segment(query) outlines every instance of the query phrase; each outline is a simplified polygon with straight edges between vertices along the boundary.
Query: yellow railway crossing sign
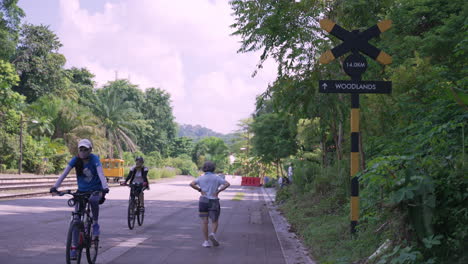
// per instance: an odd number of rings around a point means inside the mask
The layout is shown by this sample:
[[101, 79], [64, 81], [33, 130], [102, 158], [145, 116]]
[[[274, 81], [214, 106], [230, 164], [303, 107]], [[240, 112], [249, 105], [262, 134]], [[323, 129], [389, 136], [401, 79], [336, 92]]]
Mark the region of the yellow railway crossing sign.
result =
[[323, 19], [319, 21], [321, 28], [325, 30], [334, 36], [343, 41], [343, 43], [324, 53], [319, 59], [320, 63], [327, 64], [339, 57], [351, 51], [359, 51], [363, 53], [382, 64], [386, 65], [392, 63], [392, 57], [374, 46], [368, 43], [370, 39], [377, 36], [391, 28], [392, 22], [391, 20], [384, 20], [362, 32], [356, 31], [349, 32], [329, 19]]
[[319, 80], [319, 93], [347, 93], [351, 94], [351, 137], [350, 174], [351, 178], [350, 203], [351, 210], [350, 215], [351, 232], [355, 233], [359, 218], [359, 181], [357, 175], [360, 169], [359, 161], [360, 151], [360, 136], [359, 125], [360, 123], [359, 94], [364, 93], [372, 93], [387, 94], [391, 93], [392, 87], [392, 83], [388, 81], [362, 81], [361, 77], [367, 68], [367, 62], [365, 57], [360, 54], [361, 52], [384, 65], [390, 64], [392, 60], [391, 56], [372, 45], [368, 43], [370, 39], [379, 35], [390, 28], [392, 23], [389, 19], [382, 21], [362, 32], [355, 30], [350, 32], [344, 29], [329, 19], [321, 19], [320, 24], [321, 28], [343, 41], [343, 43], [324, 53], [319, 60], [321, 64], [327, 64], [339, 57], [351, 51], [351, 54], [343, 62], [343, 69], [346, 74], [350, 76], [352, 80]]

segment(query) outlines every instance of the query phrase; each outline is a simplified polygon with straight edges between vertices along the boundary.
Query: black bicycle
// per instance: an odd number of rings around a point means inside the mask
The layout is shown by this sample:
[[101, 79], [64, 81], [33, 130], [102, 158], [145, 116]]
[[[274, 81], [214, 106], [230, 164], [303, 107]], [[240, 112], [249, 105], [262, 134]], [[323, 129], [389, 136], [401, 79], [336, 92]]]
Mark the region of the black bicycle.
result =
[[89, 202], [89, 197], [94, 192], [78, 192], [72, 193], [71, 189], [66, 191], [56, 192], [57, 195], [62, 196], [66, 194], [72, 195], [74, 197], [68, 200], [68, 205], [71, 207], [78, 206], [78, 209], [73, 212], [68, 231], [66, 246], [66, 263], [70, 264], [72, 260], [71, 250], [76, 250], [76, 263], [80, 264], [83, 249], [86, 249], [86, 256], [89, 264], [93, 264], [96, 262], [99, 246], [99, 236], [93, 237], [92, 234], [92, 223], [91, 210]]
[[[145, 194], [143, 193], [142, 193], [145, 188], [142, 183], [134, 183], [127, 185], [131, 188], [129, 200], [128, 211], [128, 226], [131, 231], [134, 227], [135, 225], [135, 220], [137, 220], [139, 227], [143, 224], [145, 212], [145, 208], [143, 206], [143, 201], [140, 201], [140, 193]], [[125, 185], [127, 184], [123, 184], [121, 185]]]

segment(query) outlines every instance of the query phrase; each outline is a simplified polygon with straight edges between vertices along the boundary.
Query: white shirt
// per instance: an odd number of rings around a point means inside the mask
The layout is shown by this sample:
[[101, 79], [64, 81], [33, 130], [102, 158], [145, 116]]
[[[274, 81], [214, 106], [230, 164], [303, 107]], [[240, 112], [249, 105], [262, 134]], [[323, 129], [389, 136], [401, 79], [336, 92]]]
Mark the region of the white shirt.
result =
[[142, 176], [142, 170], [140, 169], [138, 169], [134, 167], [131, 169], [135, 171], [135, 173], [134, 178], [132, 182], [133, 183], [144, 183], [144, 180]]

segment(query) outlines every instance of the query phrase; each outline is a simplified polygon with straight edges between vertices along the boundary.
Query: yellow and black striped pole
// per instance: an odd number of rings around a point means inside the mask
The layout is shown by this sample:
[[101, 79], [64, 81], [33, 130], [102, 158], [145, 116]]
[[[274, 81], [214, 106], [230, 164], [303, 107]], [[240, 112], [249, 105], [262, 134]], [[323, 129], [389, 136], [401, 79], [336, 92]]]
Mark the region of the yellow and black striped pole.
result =
[[[364, 57], [358, 54], [361, 52], [384, 65], [392, 63], [392, 57], [379, 49], [368, 43], [370, 39], [377, 36], [391, 28], [392, 24], [392, 20], [384, 20], [369, 28], [362, 32], [357, 30], [349, 32], [329, 19], [323, 19], [319, 21], [321, 28], [344, 42], [321, 55], [319, 59], [320, 63], [327, 64], [339, 57], [349, 52], [353, 52], [343, 63], [343, 70], [351, 77], [355, 84], [361, 83], [361, 77], [367, 67], [367, 63]], [[350, 165], [351, 187], [351, 233], [355, 233], [359, 218], [359, 183], [357, 175], [359, 171], [359, 156], [360, 152], [359, 145], [360, 136], [359, 123], [360, 114], [359, 105], [359, 93], [366, 93], [363, 91], [355, 91], [348, 91], [351, 95], [351, 148]], [[325, 81], [319, 80], [319, 91], [326, 93], [347, 92], [329, 89], [339, 81], [330, 81], [328, 86]], [[366, 91], [374, 93], [391, 93], [391, 82], [386, 88], [382, 85], [378, 92], [374, 91]]]
[[359, 120], [360, 116], [359, 101], [359, 94], [351, 94], [351, 148], [350, 165], [351, 187], [351, 216], [350, 214], [351, 222], [351, 233], [355, 233], [359, 218], [359, 184], [358, 179], [356, 175], [359, 171]]

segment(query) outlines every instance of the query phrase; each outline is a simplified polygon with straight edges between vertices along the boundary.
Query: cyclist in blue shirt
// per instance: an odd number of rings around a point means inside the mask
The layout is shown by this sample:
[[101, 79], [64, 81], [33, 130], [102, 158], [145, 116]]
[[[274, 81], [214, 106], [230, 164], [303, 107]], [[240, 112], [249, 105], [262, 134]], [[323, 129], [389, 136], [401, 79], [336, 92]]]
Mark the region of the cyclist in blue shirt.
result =
[[[78, 147], [79, 151], [77, 156], [73, 157], [69, 162], [67, 166], [52, 188], [50, 190], [51, 193], [56, 193], [62, 182], [68, 175], [72, 168], [75, 168], [76, 172], [78, 188], [78, 192], [92, 192], [89, 198], [89, 203], [90, 203], [93, 216], [93, 236], [99, 236], [100, 232], [100, 228], [98, 223], [99, 213], [99, 204], [104, 202], [105, 198], [104, 199], [105, 194], [109, 192], [108, 186], [99, 157], [91, 153], [92, 151], [92, 144], [90, 140], [86, 139], [79, 140]], [[78, 210], [77, 206], [74, 210]]]

